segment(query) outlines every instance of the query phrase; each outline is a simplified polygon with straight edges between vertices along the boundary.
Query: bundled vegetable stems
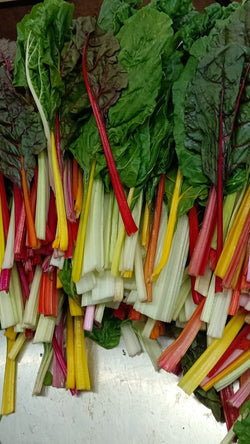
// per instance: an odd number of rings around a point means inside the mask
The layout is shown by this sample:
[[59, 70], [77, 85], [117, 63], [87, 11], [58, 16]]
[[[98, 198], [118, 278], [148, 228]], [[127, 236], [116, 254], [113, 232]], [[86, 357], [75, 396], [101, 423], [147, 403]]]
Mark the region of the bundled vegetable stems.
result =
[[[6, 415], [15, 411], [15, 358], [27, 342], [44, 343], [44, 354], [32, 394], [38, 395], [48, 372], [53, 367], [53, 386], [69, 389], [73, 396], [91, 388], [87, 361], [88, 351], [85, 335], [107, 348], [115, 347], [122, 336], [130, 357], [147, 350], [155, 368], [178, 374], [185, 372], [178, 385], [188, 394], [212, 390], [217, 402], [222, 402], [229, 429], [242, 410], [234, 430], [239, 434], [249, 414], [245, 402], [250, 395], [249, 373], [250, 247], [250, 195], [249, 174], [250, 142], [247, 127], [249, 120], [249, 56], [247, 46], [249, 3], [231, 5], [226, 8], [214, 3], [201, 15], [187, 1], [177, 17], [175, 5], [153, 1], [139, 10], [129, 8], [126, 17], [118, 23], [113, 20], [121, 6], [117, 2], [117, 12], [108, 6], [111, 0], [104, 0], [98, 21], [88, 16], [72, 21], [73, 6], [61, 0], [46, 0], [36, 5], [18, 25], [17, 43], [0, 40], [0, 89], [0, 322], [7, 338], [7, 353], [1, 414]], [[178, 337], [165, 351], [160, 348], [157, 338], [175, 325], [183, 327]], [[188, 370], [184, 361], [200, 338], [208, 343]], [[234, 392], [233, 383], [241, 380], [239, 391]], [[138, 30], [132, 42], [129, 37], [134, 29]], [[102, 333], [111, 329], [116, 333], [110, 336]], [[66, 329], [66, 348], [62, 339]]]

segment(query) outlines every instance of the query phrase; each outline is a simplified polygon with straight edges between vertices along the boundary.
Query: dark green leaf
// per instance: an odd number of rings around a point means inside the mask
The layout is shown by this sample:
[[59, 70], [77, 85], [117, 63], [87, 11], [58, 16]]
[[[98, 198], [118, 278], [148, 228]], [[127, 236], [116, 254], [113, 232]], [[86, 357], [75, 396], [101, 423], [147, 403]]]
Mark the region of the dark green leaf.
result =
[[106, 308], [104, 314], [101, 328], [95, 325], [94, 324], [92, 332], [85, 331], [85, 335], [94, 341], [101, 346], [107, 349], [112, 349], [119, 345], [121, 333], [121, 329], [120, 329], [122, 321], [113, 315], [113, 310]]
[[242, 419], [236, 421], [233, 427], [233, 430], [236, 434], [238, 438], [238, 444], [249, 444], [250, 440], [250, 401], [246, 401], [243, 405], [240, 410], [240, 414], [242, 417]]
[[24, 166], [26, 173], [27, 183], [29, 184], [33, 176], [35, 164], [35, 155], [42, 151], [46, 146], [46, 142], [40, 117], [31, 104], [28, 103], [26, 97], [22, 96], [13, 86], [12, 82], [13, 68], [13, 58], [14, 54], [13, 49], [13, 44], [0, 40], [1, 55], [5, 54], [0, 60], [0, 172], [4, 174], [7, 178], [21, 186], [21, 156], [24, 160]]
[[106, 31], [112, 31], [116, 34], [127, 19], [136, 12], [136, 9], [142, 4], [142, 0], [104, 0], [101, 7], [98, 20], [98, 23], [101, 28]]
[[79, 303], [79, 296], [77, 295], [75, 283], [71, 280], [72, 270], [72, 268], [71, 261], [66, 259], [64, 263], [63, 269], [58, 271], [58, 276], [63, 287], [64, 292], [76, 302]]

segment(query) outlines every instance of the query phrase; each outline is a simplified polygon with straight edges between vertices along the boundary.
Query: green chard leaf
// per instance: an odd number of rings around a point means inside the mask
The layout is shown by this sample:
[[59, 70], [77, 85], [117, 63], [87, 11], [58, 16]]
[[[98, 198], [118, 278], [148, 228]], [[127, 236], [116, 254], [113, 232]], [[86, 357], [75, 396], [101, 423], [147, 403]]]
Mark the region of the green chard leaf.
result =
[[32, 179], [36, 162], [34, 156], [46, 148], [46, 143], [42, 125], [39, 114], [34, 109], [33, 105], [28, 102], [28, 96], [23, 96], [18, 90], [13, 87], [13, 74], [15, 50], [15, 43], [4, 40], [0, 40], [0, 171], [6, 177], [21, 187], [21, 156], [23, 158], [27, 181], [28, 185]]
[[60, 54], [66, 41], [70, 39], [73, 13], [74, 6], [62, 0], [44, 0], [44, 2], [36, 4], [32, 9], [30, 14], [25, 15], [21, 22], [17, 26], [18, 39], [17, 40], [17, 51], [15, 65], [15, 73], [14, 80], [15, 86], [27, 86], [27, 72], [30, 77], [32, 85], [42, 108], [50, 127], [52, 129], [56, 110], [60, 104], [60, 98], [63, 91], [63, 84], [60, 73]]
[[121, 333], [121, 324], [123, 321], [113, 315], [113, 309], [106, 308], [105, 310], [101, 327], [94, 325], [92, 332], [85, 331], [85, 335], [94, 341], [101, 346], [107, 349], [111, 349], [116, 347], [119, 345]]
[[249, 2], [238, 8], [224, 23], [224, 27], [217, 33], [213, 33], [204, 55], [199, 62], [193, 64], [194, 78], [187, 86], [184, 107], [184, 145], [177, 148], [178, 159], [185, 164], [186, 170], [182, 172], [185, 176], [188, 171], [188, 177], [191, 181], [207, 183], [201, 175], [196, 174], [196, 164], [203, 171], [204, 175], [213, 185], [217, 184], [219, 144], [223, 144], [223, 178], [227, 193], [227, 180], [232, 178], [236, 173], [236, 179], [231, 181], [230, 192], [236, 191], [241, 188], [246, 180], [246, 169], [250, 163], [250, 143], [249, 128], [250, 122], [249, 91], [250, 67], [249, 22], [250, 6]]
[[234, 423], [233, 430], [236, 434], [238, 438], [238, 444], [248, 444], [250, 441], [250, 401], [246, 401], [243, 405], [240, 410], [240, 414], [241, 418], [239, 421], [239, 419]]
[[144, 2], [141, 0], [104, 0], [101, 7], [98, 19], [98, 23], [101, 28], [106, 31], [113, 31], [115, 35], [127, 19], [136, 12], [137, 8]]
[[161, 56], [165, 49], [173, 33], [171, 26], [171, 19], [165, 14], [149, 8], [143, 8], [127, 20], [117, 35], [118, 40], [120, 44], [120, 50], [118, 60], [124, 68], [128, 74], [128, 87], [122, 92], [121, 96], [114, 107], [110, 108], [109, 115], [109, 138], [117, 144], [123, 144], [127, 137], [128, 133], [132, 132], [148, 118], [154, 111], [158, 94], [160, 89], [162, 77], [162, 67]]
[[71, 278], [72, 272], [72, 268], [71, 261], [66, 259], [64, 262], [63, 270], [59, 270], [58, 276], [63, 287], [63, 289], [67, 296], [71, 297], [75, 302], [79, 303], [79, 297], [76, 291], [76, 287], [74, 282], [73, 282]]

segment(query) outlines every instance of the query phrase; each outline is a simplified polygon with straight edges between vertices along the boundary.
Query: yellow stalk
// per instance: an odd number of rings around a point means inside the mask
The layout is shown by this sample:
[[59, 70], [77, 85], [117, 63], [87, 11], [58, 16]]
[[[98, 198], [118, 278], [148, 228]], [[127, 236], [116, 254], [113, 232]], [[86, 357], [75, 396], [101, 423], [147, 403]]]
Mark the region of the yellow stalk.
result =
[[22, 348], [24, 344], [26, 341], [25, 334], [20, 332], [15, 341], [13, 346], [8, 354], [8, 358], [11, 360], [15, 360], [18, 354]]
[[248, 360], [250, 359], [250, 350], [248, 350], [244, 353], [237, 359], [233, 362], [216, 376], [204, 385], [202, 388], [206, 391], [208, 390], [225, 377], [227, 376], [243, 364]]
[[147, 201], [145, 205], [143, 224], [142, 231], [142, 239], [141, 241], [143, 248], [144, 246], [147, 251], [149, 241], [150, 233], [150, 213], [148, 203], [147, 205]]
[[6, 338], [10, 339], [14, 341], [15, 341], [16, 336], [17, 334], [14, 330], [14, 326], [10, 326], [12, 327], [8, 327], [5, 331], [5, 334], [4, 334]]
[[51, 132], [51, 148], [52, 164], [53, 172], [55, 187], [56, 205], [58, 221], [58, 231], [57, 236], [53, 243], [53, 248], [58, 248], [62, 251], [66, 251], [68, 247], [68, 231], [66, 214], [62, 182], [61, 179], [58, 162], [56, 150], [54, 134]]
[[232, 317], [226, 326], [223, 333], [222, 337], [214, 339], [205, 351], [195, 363], [183, 377], [178, 385], [189, 395], [195, 390], [210, 371], [218, 361], [223, 354], [236, 336], [244, 324], [245, 319], [245, 315], [241, 309], [236, 316]]
[[80, 280], [82, 269], [83, 258], [86, 232], [88, 217], [91, 199], [93, 185], [95, 168], [96, 164], [95, 160], [92, 165], [90, 177], [88, 187], [86, 201], [83, 206], [81, 213], [78, 231], [77, 239], [75, 248], [73, 264], [72, 269], [72, 281], [76, 283]]
[[57, 274], [57, 278], [56, 285], [57, 289], [63, 288], [63, 286], [58, 275], [58, 272]]
[[128, 270], [124, 272], [122, 277], [125, 278], [132, 278], [133, 274], [133, 271], [129, 270]]
[[83, 177], [82, 172], [80, 168], [78, 168], [77, 177], [77, 194], [75, 203], [74, 207], [75, 215], [76, 218], [79, 218], [82, 208], [83, 196]]
[[90, 390], [90, 382], [88, 368], [85, 341], [83, 326], [83, 316], [76, 316], [74, 320], [74, 336], [75, 358], [75, 364], [76, 386], [76, 390]]
[[82, 308], [70, 297], [68, 297], [69, 307], [70, 312], [71, 316], [82, 316], [83, 314]]
[[[122, 249], [126, 234], [125, 228], [123, 223], [121, 223], [117, 238], [117, 239], [114, 250], [111, 267], [111, 275], [115, 276], [119, 276], [119, 270], [120, 260]], [[128, 206], [130, 207], [132, 202], [134, 190], [134, 188], [131, 188], [128, 195], [127, 200]]]
[[14, 345], [15, 341], [7, 338], [7, 351], [5, 369], [3, 389], [2, 400], [1, 411], [1, 415], [7, 415], [13, 413], [15, 410], [15, 389], [16, 367], [16, 361], [8, 359], [8, 354], [10, 353], [12, 348]]
[[238, 212], [235, 218], [228, 236], [225, 243], [214, 273], [223, 279], [225, 275], [231, 261], [234, 251], [236, 247], [242, 230], [245, 222], [250, 210], [250, 184], [244, 198], [242, 202]]
[[5, 241], [4, 230], [3, 223], [2, 212], [1, 199], [1, 195], [0, 197], [0, 271], [1, 273], [1, 269], [4, 257], [5, 249]]
[[151, 281], [156, 282], [162, 270], [165, 266], [168, 260], [171, 248], [174, 233], [176, 222], [177, 216], [177, 212], [180, 199], [180, 193], [182, 182], [182, 175], [179, 168], [178, 170], [174, 190], [171, 203], [170, 211], [165, 238], [164, 242], [162, 255], [160, 261], [158, 265], [154, 271], [151, 277]]
[[69, 389], [75, 389], [76, 382], [75, 379], [75, 367], [74, 346], [74, 335], [73, 320], [68, 307], [67, 314], [67, 339], [66, 343], [67, 363], [67, 369], [66, 388]]

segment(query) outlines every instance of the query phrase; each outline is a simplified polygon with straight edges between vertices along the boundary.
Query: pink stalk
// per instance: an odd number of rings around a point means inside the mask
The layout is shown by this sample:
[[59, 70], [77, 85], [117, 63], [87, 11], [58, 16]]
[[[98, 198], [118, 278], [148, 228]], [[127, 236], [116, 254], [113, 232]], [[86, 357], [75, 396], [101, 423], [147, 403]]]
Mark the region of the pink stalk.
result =
[[245, 401], [250, 394], [250, 377], [249, 377], [236, 392], [232, 397], [230, 400], [230, 403], [235, 407], [239, 409]]
[[[63, 373], [65, 380], [67, 376], [67, 367], [66, 362], [61, 352], [60, 348], [56, 339], [55, 336], [53, 336], [52, 343], [54, 351], [54, 353], [57, 357], [57, 359]], [[72, 395], [76, 395], [77, 394], [77, 390], [75, 389], [70, 389], [70, 391]]]
[[161, 354], [158, 360], [158, 366], [168, 372], [173, 372], [177, 365], [188, 349], [199, 331], [202, 323], [201, 319], [201, 315], [205, 301], [205, 297], [197, 307], [195, 311], [178, 338]]
[[74, 222], [75, 220], [74, 205], [72, 191], [72, 181], [71, 168], [71, 164], [70, 160], [69, 160], [65, 162], [65, 163], [63, 175], [63, 187], [64, 191], [65, 207], [67, 218], [69, 221]]
[[213, 234], [215, 227], [214, 220], [215, 222], [216, 208], [216, 188], [211, 188], [205, 213], [202, 226], [191, 258], [188, 271], [191, 276], [197, 276], [205, 273], [206, 266], [209, 256], [211, 243]]
[[206, 376], [203, 380], [200, 385], [202, 387], [212, 379], [215, 377], [231, 364], [240, 356], [245, 352], [245, 350], [237, 349], [238, 350], [234, 350], [224, 363], [213, 373], [213, 376]]
[[117, 201], [119, 209], [126, 231], [129, 236], [133, 233], [135, 233], [138, 229], [134, 221], [119, 177], [109, 142], [105, 125], [101, 114], [99, 110], [97, 102], [97, 98], [93, 95], [88, 78], [88, 74], [86, 64], [86, 58], [87, 48], [89, 40], [89, 35], [88, 35], [84, 46], [82, 62], [83, 72], [86, 87], [90, 101], [96, 121], [103, 147], [104, 152], [106, 159], [111, 181]]
[[239, 410], [231, 405], [229, 401], [231, 401], [230, 400], [234, 394], [233, 385], [231, 384], [226, 387], [220, 391], [220, 396], [223, 408], [224, 415], [226, 423], [227, 429], [229, 430], [237, 419], [239, 415]]
[[87, 331], [92, 331], [93, 327], [95, 310], [95, 305], [90, 305], [86, 307], [84, 317], [83, 325], [83, 329]]
[[0, 278], [0, 291], [4, 291], [9, 292], [10, 280], [11, 276], [12, 268], [2, 268]]
[[[53, 362], [53, 379], [52, 386], [55, 387], [60, 388], [64, 388], [65, 386], [65, 375], [61, 367], [61, 365], [58, 358], [58, 356], [55, 352]], [[60, 324], [55, 327], [54, 337], [57, 342], [58, 347], [60, 351], [61, 356], [63, 357], [64, 351], [64, 346], [63, 325], [63, 319], [62, 315], [59, 323]]]
[[16, 262], [19, 275], [21, 283], [25, 293], [26, 299], [28, 299], [29, 298], [30, 290], [28, 281], [22, 264], [21, 262]]

